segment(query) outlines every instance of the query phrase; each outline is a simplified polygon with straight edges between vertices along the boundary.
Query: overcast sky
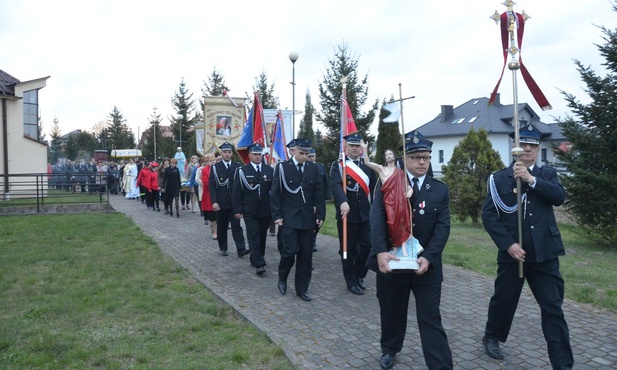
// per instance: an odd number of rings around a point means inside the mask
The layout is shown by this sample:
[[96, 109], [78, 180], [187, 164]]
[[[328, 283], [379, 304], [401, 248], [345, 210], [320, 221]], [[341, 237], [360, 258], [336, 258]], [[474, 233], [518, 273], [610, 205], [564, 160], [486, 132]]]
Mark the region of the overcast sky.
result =
[[[398, 84], [402, 83], [403, 96], [417, 96], [404, 104], [406, 131], [426, 123], [440, 113], [440, 105], [458, 106], [473, 98], [488, 97], [498, 79], [502, 64], [499, 27], [490, 18], [496, 9], [500, 13], [507, 10], [500, 0], [438, 1], [367, 0], [157, 1], [92, 1], [0, 0], [0, 69], [22, 81], [51, 76], [39, 95], [44, 130], [49, 133], [56, 116], [63, 134], [78, 128], [91, 130], [96, 123], [107, 119], [114, 106], [118, 108], [136, 134], [148, 127], [148, 119], [156, 106], [166, 125], [172, 112], [171, 99], [183, 78], [196, 99], [214, 67], [222, 74], [232, 96], [250, 95], [258, 75], [265, 71], [283, 108], [292, 109], [292, 64], [287, 56], [292, 50], [300, 54], [295, 66], [296, 93], [295, 108], [303, 111], [306, 91], [310, 91], [315, 108], [319, 109], [318, 85], [337, 46], [344, 43], [359, 60], [359, 75], [369, 75], [369, 98], [381, 100], [398, 94]], [[577, 59], [603, 73], [596, 44], [604, 43], [598, 26], [617, 28], [616, 15], [609, 0], [519, 0], [514, 9], [519, 12], [525, 11], [531, 18], [526, 24], [522, 50], [523, 61], [553, 107], [551, 111], [541, 112], [519, 75], [519, 102], [527, 102], [546, 124], [569, 113], [560, 90], [575, 94], [585, 102], [587, 98], [572, 59]], [[502, 103], [512, 104], [512, 74], [507, 69], [500, 90]]]

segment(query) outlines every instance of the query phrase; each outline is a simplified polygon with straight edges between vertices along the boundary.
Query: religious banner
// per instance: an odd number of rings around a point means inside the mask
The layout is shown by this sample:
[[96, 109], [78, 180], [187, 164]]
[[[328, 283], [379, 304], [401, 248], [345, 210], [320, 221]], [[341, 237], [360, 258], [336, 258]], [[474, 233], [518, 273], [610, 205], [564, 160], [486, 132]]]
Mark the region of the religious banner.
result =
[[280, 113], [283, 123], [281, 129], [285, 136], [286, 140], [284, 144], [285, 146], [290, 140], [294, 139], [292, 131], [292, 110], [264, 109], [264, 118], [266, 126], [266, 145], [269, 147], [272, 143], [272, 138], [277, 120], [277, 117]]
[[217, 150], [220, 145], [226, 141], [236, 146], [242, 134], [243, 129], [246, 120], [245, 115], [245, 98], [241, 97], [219, 96], [206, 96], [204, 99], [204, 124], [195, 126], [196, 132], [196, 136], [200, 138], [197, 142], [202, 142], [203, 149], [198, 151], [204, 154], [213, 153]]

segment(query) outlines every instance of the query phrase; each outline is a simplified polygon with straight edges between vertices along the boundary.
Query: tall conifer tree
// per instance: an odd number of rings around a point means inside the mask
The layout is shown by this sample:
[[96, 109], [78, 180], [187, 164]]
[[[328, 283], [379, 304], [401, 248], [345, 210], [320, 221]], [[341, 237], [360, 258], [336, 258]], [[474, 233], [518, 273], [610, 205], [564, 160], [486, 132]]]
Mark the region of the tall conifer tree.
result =
[[[566, 193], [566, 206], [590, 239], [605, 246], [617, 247], [617, 122], [617, 44], [617, 31], [601, 27], [605, 44], [597, 45], [601, 55], [606, 60], [603, 64], [606, 70], [606, 76], [598, 75], [590, 66], [584, 66], [581, 61], [575, 60], [575, 64], [586, 86], [585, 90], [592, 101], [585, 104], [570, 93], [562, 92], [573, 115], [557, 121], [570, 145], [557, 151], [558, 158], [569, 171], [561, 177]], [[617, 12], [617, 5], [613, 5], [613, 11]]]

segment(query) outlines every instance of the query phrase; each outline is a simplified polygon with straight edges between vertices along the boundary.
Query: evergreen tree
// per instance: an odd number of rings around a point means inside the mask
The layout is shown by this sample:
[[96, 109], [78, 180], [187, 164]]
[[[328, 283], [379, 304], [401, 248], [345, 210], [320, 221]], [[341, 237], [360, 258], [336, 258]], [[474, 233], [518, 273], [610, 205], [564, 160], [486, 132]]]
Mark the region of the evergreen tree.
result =
[[226, 86], [223, 75], [217, 71], [215, 66], [211, 74], [208, 78], [208, 82], [204, 81], [204, 85], [203, 85], [201, 90], [202, 92], [202, 96], [222, 96], [224, 91], [229, 92], [230, 89]]
[[79, 149], [77, 145], [75, 137], [77, 135], [73, 134], [70, 134], [67, 138], [67, 139], [64, 146], [64, 151], [66, 155], [67, 159], [74, 160], [78, 159], [77, 158], [78, 153]]
[[457, 215], [458, 220], [464, 222], [468, 217], [477, 225], [481, 213], [483, 202], [487, 192], [487, 179], [491, 173], [504, 167], [498, 152], [494, 150], [485, 130], [481, 129], [476, 132], [472, 127], [467, 134], [454, 149], [452, 157], [448, 164], [443, 166], [444, 182], [448, 184], [451, 201], [451, 212]]
[[62, 152], [63, 148], [62, 149], [61, 131], [58, 123], [58, 119], [54, 117], [51, 135], [51, 145], [50, 143], [48, 158], [50, 163], [55, 164], [60, 156]]
[[[182, 77], [178, 90], [172, 99], [172, 105], [176, 115], [169, 117], [171, 123], [170, 127], [174, 137], [173, 139], [178, 146], [183, 148], [184, 154], [188, 157], [196, 152], [196, 147], [193, 127], [195, 123], [200, 121], [201, 114], [196, 111], [195, 102], [193, 99], [193, 93], [189, 92]], [[160, 153], [173, 157], [175, 150], [170, 153]]]
[[316, 119], [323, 123], [327, 131], [327, 136], [323, 138], [322, 157], [325, 163], [329, 163], [337, 158], [339, 153], [340, 117], [340, 101], [342, 90], [342, 78], [347, 77], [347, 101], [358, 130], [367, 141], [373, 141], [373, 137], [369, 133], [370, 126], [374, 120], [378, 107], [378, 99], [373, 103], [365, 113], [360, 110], [368, 100], [368, 73], [361, 80], [357, 72], [359, 61], [357, 56], [353, 55], [345, 42], [336, 47], [334, 57], [328, 60], [329, 67], [319, 85], [319, 92], [321, 111], [316, 112]]
[[306, 93], [305, 108], [305, 113], [300, 123], [300, 129], [298, 137], [306, 138], [310, 139], [313, 143], [316, 143], [315, 136], [313, 129], [313, 117], [315, 110], [312, 104], [311, 100], [311, 96], [308, 88]]
[[[557, 150], [558, 158], [569, 172], [560, 177], [566, 192], [565, 206], [582, 228], [581, 229], [589, 238], [599, 244], [613, 248], [617, 247], [617, 173], [617, 101], [617, 31], [601, 27], [604, 41], [598, 48], [605, 60], [606, 76], [601, 76], [589, 67], [576, 60], [577, 69], [586, 85], [586, 91], [591, 99], [589, 103], [583, 104], [572, 94], [562, 92], [574, 115], [558, 121], [570, 144], [569, 150]], [[613, 11], [617, 11], [617, 5], [613, 5]]]
[[206, 96], [222, 96], [224, 91], [228, 92], [230, 90], [225, 83], [224, 78], [222, 74], [216, 70], [215, 66], [213, 70], [208, 79], [208, 81], [203, 81], [203, 85], [201, 88], [201, 97], [198, 99], [199, 107], [196, 107], [196, 112], [194, 124], [198, 123], [203, 122], [203, 115], [205, 99], [203, 98]]
[[[386, 150], [392, 150], [398, 158], [401, 154], [399, 149], [402, 145], [402, 137], [398, 122], [392, 123], [384, 123], [383, 119], [389, 116], [390, 112], [384, 109], [383, 106], [387, 103], [385, 99], [382, 103], [382, 108], [380, 112], [378, 131], [376, 151], [373, 161], [376, 163], [383, 164], [385, 163], [385, 156], [384, 154]], [[392, 96], [390, 100], [394, 99]]]
[[[167, 153], [173, 153], [175, 149], [172, 141], [168, 138], [163, 137], [163, 131], [161, 127], [162, 120], [161, 115], [157, 112], [157, 108], [155, 106], [148, 120], [150, 127], [144, 131], [142, 143], [142, 153], [145, 158], [149, 158], [157, 160], [164, 156]], [[156, 142], [156, 156], [154, 152], [155, 146], [155, 140]]]
[[[268, 79], [266, 73], [262, 72], [257, 79], [257, 84], [256, 89], [259, 93], [260, 99], [261, 104], [264, 109], [277, 109], [279, 106], [279, 102], [278, 97], [274, 95], [274, 83], [268, 86]], [[248, 95], [246, 100], [253, 101], [253, 97]]]
[[115, 105], [109, 115], [107, 121], [108, 124], [106, 136], [108, 137], [107, 146], [110, 149], [124, 149], [135, 148], [136, 144], [135, 137], [132, 131], [128, 126], [122, 114], [118, 108]]
[[71, 135], [70, 138], [74, 140], [74, 145], [76, 153], [77, 152], [75, 157], [72, 158], [76, 159], [83, 159], [89, 161], [93, 156], [95, 150], [99, 147], [99, 143], [94, 134], [86, 131], [82, 131], [75, 135]]

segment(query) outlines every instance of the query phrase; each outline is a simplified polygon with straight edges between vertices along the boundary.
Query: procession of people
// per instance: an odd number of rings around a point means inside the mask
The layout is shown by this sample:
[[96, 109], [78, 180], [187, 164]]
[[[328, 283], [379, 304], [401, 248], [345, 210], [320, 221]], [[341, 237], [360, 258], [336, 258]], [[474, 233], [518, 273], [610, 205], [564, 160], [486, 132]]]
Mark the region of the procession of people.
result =
[[[375, 164], [369, 159], [368, 146], [359, 132], [345, 136], [344, 155], [330, 165], [328, 176], [324, 166], [315, 162], [316, 153], [309, 138], [297, 138], [288, 143], [289, 159], [268, 164], [265, 148], [256, 143], [247, 148], [249, 161], [242, 165], [234, 160], [234, 144], [223, 142], [215, 153], [192, 157], [189, 163], [180, 168], [184, 155], [179, 147], [174, 157], [155, 161], [129, 159], [118, 166], [111, 162], [105, 169], [113, 178], [113, 186], [107, 186], [107, 191], [124, 195], [128, 199], [142, 200], [146, 210], [159, 212], [161, 202], [165, 213], [181, 219], [181, 210], [199, 214], [204, 220], [206, 233], [215, 240], [222, 259], [228, 256], [229, 231], [239, 258], [247, 257], [258, 279], [273, 276], [280, 295], [286, 295], [288, 284], [292, 282], [296, 297], [310, 303], [315, 237], [326, 218], [326, 200], [332, 196], [338, 233], [338, 245], [326, 246], [338, 249], [341, 266], [341, 281], [350, 293], [349, 297], [364, 296], [368, 285], [373, 285], [379, 302], [381, 331], [379, 367], [383, 369], [392, 369], [405, 341], [410, 301], [413, 292], [421, 349], [428, 369], [452, 369], [454, 362], [440, 312], [443, 277], [442, 255], [450, 233], [450, 217], [448, 185], [433, 177], [430, 166], [432, 143], [415, 130], [406, 135], [405, 145], [399, 148], [400, 156], [392, 149], [385, 150], [385, 164]], [[526, 278], [543, 312], [542, 329], [547, 340], [548, 354], [554, 369], [571, 369], [573, 364], [567, 323], [561, 309], [564, 282], [559, 273], [558, 257], [564, 253], [560, 238], [544, 241], [545, 231], [556, 229], [552, 208], [564, 202], [564, 193], [553, 168], [535, 165], [540, 138], [531, 126], [520, 130], [521, 141], [525, 155], [507, 168], [492, 174], [482, 216], [485, 228], [497, 245], [499, 266], [494, 295], [490, 300], [488, 318], [482, 344], [488, 357], [504, 359], [499, 344], [507, 338], [524, 280], [516, 276], [516, 261], [525, 262]], [[525, 220], [522, 249], [516, 235], [517, 220], [502, 207], [512, 207], [513, 197], [497, 190], [513, 184], [513, 178], [521, 178], [525, 185], [526, 200], [533, 200], [533, 205], [525, 208], [531, 218], [532, 211], [547, 221], [541, 230], [530, 228], [530, 221]], [[412, 238], [421, 245], [421, 253], [412, 256], [417, 268], [397, 270], [392, 263], [401, 259], [393, 252]], [[278, 266], [268, 273], [267, 240], [277, 229]], [[82, 178], [73, 177], [71, 190], [81, 185]], [[366, 281], [369, 270], [374, 272], [375, 281]], [[82, 163], [73, 164], [78, 177]], [[181, 201], [182, 188], [190, 196]], [[86, 174], [86, 186], [91, 184]]]

